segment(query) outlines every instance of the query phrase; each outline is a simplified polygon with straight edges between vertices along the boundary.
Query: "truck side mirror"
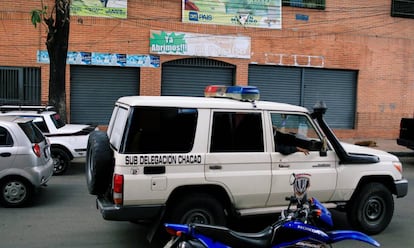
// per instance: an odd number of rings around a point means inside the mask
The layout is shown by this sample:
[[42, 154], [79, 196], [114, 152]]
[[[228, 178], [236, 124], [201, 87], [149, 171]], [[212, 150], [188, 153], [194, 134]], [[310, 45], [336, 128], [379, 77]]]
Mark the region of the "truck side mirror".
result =
[[321, 148], [319, 153], [321, 157], [326, 157], [327, 155], [327, 141], [326, 137], [323, 137], [322, 144]]

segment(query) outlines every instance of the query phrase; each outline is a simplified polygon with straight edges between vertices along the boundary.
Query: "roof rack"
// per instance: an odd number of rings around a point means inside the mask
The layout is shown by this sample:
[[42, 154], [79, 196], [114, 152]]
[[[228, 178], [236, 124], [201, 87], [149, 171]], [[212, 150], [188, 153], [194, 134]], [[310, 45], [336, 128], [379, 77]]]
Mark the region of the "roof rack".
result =
[[20, 105], [3, 105], [1, 106], [0, 107], [0, 112], [5, 113], [11, 111], [22, 110], [31, 111], [35, 111], [39, 113], [46, 111], [54, 111], [56, 110], [54, 106], [38, 106]]

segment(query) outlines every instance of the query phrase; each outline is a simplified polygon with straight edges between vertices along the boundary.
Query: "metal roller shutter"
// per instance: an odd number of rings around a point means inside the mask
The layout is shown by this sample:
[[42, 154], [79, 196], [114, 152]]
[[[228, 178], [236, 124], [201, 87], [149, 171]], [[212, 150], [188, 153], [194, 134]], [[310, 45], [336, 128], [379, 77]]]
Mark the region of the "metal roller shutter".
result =
[[249, 65], [249, 75], [248, 79], [249, 85], [255, 86], [259, 88], [260, 92], [260, 99], [269, 101], [278, 102], [288, 103], [296, 105], [300, 105], [301, 87], [300, 83], [301, 79], [301, 69], [294, 67], [283, 67], [267, 65]]
[[339, 70], [315, 69], [306, 69], [304, 72], [304, 96], [303, 105], [312, 111], [314, 106], [317, 101], [323, 100], [328, 108], [325, 118], [329, 125], [334, 128], [345, 129], [354, 128], [356, 103], [356, 85], [357, 71]]
[[235, 66], [224, 62], [202, 58], [191, 58], [187, 59], [184, 59], [167, 62], [162, 65], [162, 76], [161, 95], [170, 96], [203, 96], [205, 87], [208, 85], [217, 84], [230, 86], [233, 85], [234, 79], [234, 70]]
[[71, 123], [93, 123], [103, 125], [107, 125], [111, 116], [114, 104], [117, 99], [122, 96], [133, 95], [139, 95], [139, 68], [82, 66], [71, 66], [71, 102], [70, 106], [71, 114]]
[[259, 87], [262, 100], [281, 102], [304, 106], [312, 111], [316, 102], [322, 100], [326, 103], [328, 110], [325, 117], [330, 126], [334, 128], [345, 128], [350, 129], [354, 128], [356, 104], [356, 88], [357, 72], [348, 70], [336, 70], [313, 68], [288, 67], [268, 65], [249, 65], [249, 85], [253, 85]]

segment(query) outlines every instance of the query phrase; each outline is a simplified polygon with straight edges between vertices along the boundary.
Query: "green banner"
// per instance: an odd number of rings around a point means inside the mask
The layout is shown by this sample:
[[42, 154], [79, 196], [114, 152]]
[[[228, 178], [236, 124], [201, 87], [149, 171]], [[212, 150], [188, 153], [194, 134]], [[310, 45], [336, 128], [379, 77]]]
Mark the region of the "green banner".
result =
[[127, 0], [73, 0], [71, 6], [71, 15], [76, 16], [92, 16], [96, 17], [119, 18], [127, 18]]
[[281, 0], [182, 0], [182, 21], [190, 23], [211, 24], [226, 25], [250, 27], [277, 29], [281, 29]]
[[180, 55], [194, 56], [213, 57], [244, 58], [249, 59], [251, 55], [251, 38], [244, 36], [216, 35], [209, 35], [193, 33], [158, 31], [151, 31], [150, 40], [150, 53], [155, 54]]

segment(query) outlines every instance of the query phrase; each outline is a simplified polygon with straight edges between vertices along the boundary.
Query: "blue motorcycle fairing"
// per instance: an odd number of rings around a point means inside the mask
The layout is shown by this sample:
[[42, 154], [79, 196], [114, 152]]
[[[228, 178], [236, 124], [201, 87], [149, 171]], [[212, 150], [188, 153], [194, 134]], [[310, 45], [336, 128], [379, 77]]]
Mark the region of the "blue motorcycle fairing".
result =
[[327, 232], [331, 240], [330, 243], [333, 243], [345, 240], [355, 240], [364, 242], [372, 245], [378, 247], [380, 247], [380, 245], [377, 241], [365, 234], [357, 231], [346, 230], [342, 230], [340, 231], [335, 231]]
[[281, 226], [284, 228], [292, 229], [298, 231], [302, 231], [308, 234], [311, 238], [324, 242], [328, 242], [330, 239], [329, 235], [320, 229], [311, 225], [306, 224], [300, 221], [291, 221], [284, 224]]
[[190, 233], [190, 227], [188, 225], [184, 224], [176, 224], [166, 223], [164, 225], [166, 228], [170, 228], [177, 231], [180, 231], [187, 234]]
[[328, 226], [333, 227], [333, 222], [331, 214], [329, 210], [319, 202], [316, 198], [312, 198], [313, 204], [316, 208], [320, 209], [322, 212], [321, 216], [319, 216], [319, 219], [323, 221], [324, 223], [330, 225]]

